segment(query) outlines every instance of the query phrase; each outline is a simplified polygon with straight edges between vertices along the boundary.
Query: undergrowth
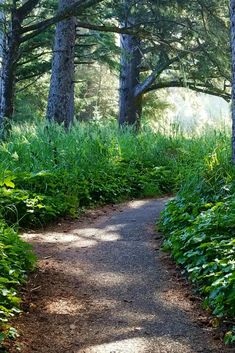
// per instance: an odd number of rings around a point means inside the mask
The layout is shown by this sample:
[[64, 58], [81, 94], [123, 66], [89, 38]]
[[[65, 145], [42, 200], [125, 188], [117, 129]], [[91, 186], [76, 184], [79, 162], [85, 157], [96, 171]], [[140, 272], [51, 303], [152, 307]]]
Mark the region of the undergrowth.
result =
[[4, 221], [0, 219], [0, 329], [0, 348], [1, 344], [6, 337], [10, 338], [14, 338], [17, 334], [14, 328], [8, 324], [8, 320], [13, 316], [20, 311], [20, 300], [17, 293], [20, 285], [22, 285], [26, 280], [28, 271], [32, 270], [35, 260], [34, 256], [29, 245], [22, 241], [14, 230], [6, 225]]
[[195, 139], [190, 139], [180, 135], [162, 135], [147, 128], [137, 135], [130, 130], [119, 132], [115, 125], [102, 126], [94, 124], [79, 124], [65, 134], [63, 128], [58, 126], [47, 126], [43, 125], [31, 125], [15, 126], [8, 142], [1, 144], [0, 150], [0, 206], [4, 215], [4, 219], [10, 224], [16, 223], [29, 226], [43, 224], [56, 217], [66, 215], [76, 215], [78, 208], [90, 206], [99, 203], [110, 203], [138, 197], [150, 197], [174, 192], [181, 184], [189, 170], [194, 170], [196, 164], [210, 152], [218, 136], [212, 134], [208, 140], [208, 136], [202, 136]]
[[205, 157], [198, 171], [189, 176], [174, 200], [169, 203], [163, 212], [160, 223], [160, 229], [165, 233], [166, 237], [163, 248], [171, 253], [176, 262], [182, 267], [187, 275], [204, 298], [204, 305], [217, 318], [215, 322], [219, 325], [228, 322], [230, 326], [225, 335], [225, 343], [235, 343], [235, 223], [235, 171], [231, 164], [229, 155], [224, 145], [220, 145], [217, 149], [215, 145], [214, 152]]
[[[184, 184], [186, 178], [202, 168], [204, 159], [218, 146], [227, 146], [227, 139], [224, 133], [208, 133], [200, 137], [190, 138], [174, 132], [164, 135], [147, 128], [137, 135], [128, 129], [120, 132], [114, 124], [101, 125], [93, 123], [76, 125], [66, 134], [61, 126], [40, 124], [36, 125], [15, 125], [8, 140], [0, 145], [0, 220], [0, 248], [2, 259], [0, 263], [4, 270], [0, 267], [0, 319], [2, 323], [0, 340], [7, 334], [13, 335], [13, 331], [7, 329], [7, 319], [18, 310], [19, 300], [16, 293], [19, 285], [25, 280], [26, 272], [33, 267], [33, 259], [31, 251], [18, 237], [11, 227], [16, 226], [26, 227], [41, 226], [58, 217], [69, 215], [75, 217], [82, 208], [107, 203], [113, 203], [137, 197], [150, 197], [174, 193]], [[188, 198], [191, 192], [185, 192], [185, 199], [180, 196], [166, 209], [161, 226], [171, 233], [166, 246], [176, 252], [177, 243], [185, 227], [192, 226], [194, 221], [200, 223], [197, 216], [202, 212], [209, 217], [209, 212], [222, 214], [228, 206], [219, 204], [220, 199], [201, 200], [200, 192], [195, 191], [190, 204]], [[190, 244], [182, 257], [189, 258]], [[191, 278], [197, 278], [197, 270], [191, 271]], [[226, 252], [230, 245], [225, 244], [223, 248]], [[181, 249], [174, 255], [178, 260]], [[210, 262], [213, 262], [213, 252], [212, 248]], [[177, 222], [178, 234], [174, 226]], [[217, 243], [217, 238], [209, 240]], [[225, 184], [224, 193], [229, 186]], [[231, 205], [229, 198], [226, 202]], [[216, 295], [213, 300], [216, 304]]]

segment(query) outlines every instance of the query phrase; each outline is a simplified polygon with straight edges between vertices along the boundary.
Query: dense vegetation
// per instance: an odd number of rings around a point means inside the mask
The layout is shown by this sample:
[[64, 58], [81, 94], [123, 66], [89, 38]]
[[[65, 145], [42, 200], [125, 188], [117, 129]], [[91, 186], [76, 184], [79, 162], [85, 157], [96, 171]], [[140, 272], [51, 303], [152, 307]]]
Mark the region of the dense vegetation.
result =
[[[9, 226], [18, 224], [23, 227], [30, 226], [40, 226], [57, 217], [67, 215], [75, 216], [85, 207], [106, 203], [112, 203], [127, 199], [139, 197], [148, 197], [173, 193], [185, 184], [187, 177], [198, 170], [200, 161], [208, 160], [212, 154], [217, 161], [214, 151], [222, 146], [226, 155], [227, 140], [226, 133], [208, 133], [202, 136], [191, 138], [172, 131], [164, 135], [147, 127], [136, 135], [129, 128], [120, 132], [114, 123], [104, 125], [95, 122], [76, 125], [65, 135], [63, 128], [57, 125], [33, 124], [16, 125], [13, 129], [9, 140], [0, 145], [0, 168], [1, 172], [0, 209], [4, 231], [1, 235], [1, 241], [3, 245], [3, 263], [9, 274], [1, 277], [2, 295], [7, 295], [7, 301], [0, 301], [3, 308], [1, 312], [1, 318], [5, 324], [7, 317], [18, 310], [18, 300], [15, 295], [15, 287], [25, 279], [25, 271], [31, 269], [33, 265], [32, 254]], [[170, 219], [165, 216], [165, 229], [170, 226]], [[187, 226], [186, 222], [177, 225], [174, 215], [173, 221], [176, 227]], [[192, 207], [192, 202], [185, 204], [181, 199], [181, 203], [185, 208]], [[186, 195], [190, 195], [191, 184], [188, 183], [188, 190], [184, 189]], [[180, 217], [186, 217], [177, 203]], [[195, 205], [194, 214], [197, 207], [194, 195], [191, 197]], [[169, 205], [166, 215], [172, 212]], [[227, 182], [224, 190], [224, 194], [229, 186]], [[203, 205], [214, 200], [204, 202], [202, 207], [211, 207]], [[210, 172], [210, 168], [214, 168], [214, 164], [208, 167]], [[208, 173], [208, 179], [214, 184]], [[17, 262], [15, 256], [17, 251]]]
[[8, 320], [13, 316], [20, 311], [19, 308], [20, 300], [17, 293], [19, 286], [25, 283], [28, 271], [33, 269], [35, 259], [31, 251], [30, 246], [23, 242], [12, 228], [8, 227], [3, 220], [0, 220], [0, 269], [1, 273], [0, 280], [0, 346], [5, 337], [14, 338], [17, 334], [14, 328], [8, 324]]
[[102, 125], [94, 123], [76, 125], [65, 135], [63, 128], [57, 125], [47, 126], [43, 124], [15, 126], [9, 140], [0, 146], [1, 193], [0, 202], [3, 217], [9, 224], [32, 225], [44, 224], [53, 218], [67, 214], [76, 215], [79, 208], [102, 203], [117, 202], [127, 198], [155, 196], [174, 192], [181, 185], [189, 168], [193, 170], [195, 163], [210, 152], [218, 136], [212, 135], [210, 140], [205, 136], [194, 139], [187, 138], [179, 134], [164, 135], [147, 128], [137, 135], [132, 133], [131, 128], [120, 132], [114, 123]]
[[[212, 309], [212, 313], [219, 319], [217, 323], [226, 318], [231, 324], [235, 315], [235, 261], [234, 257], [235, 249], [235, 187], [234, 183], [235, 171], [230, 162], [230, 154], [226, 144], [220, 141], [219, 145], [201, 161], [185, 181], [175, 199], [168, 204], [162, 215], [160, 226], [166, 236], [164, 244], [164, 249], [171, 252], [178, 265], [182, 267], [197, 289], [203, 295], [205, 307]], [[225, 342], [235, 342], [235, 325], [226, 333]]]

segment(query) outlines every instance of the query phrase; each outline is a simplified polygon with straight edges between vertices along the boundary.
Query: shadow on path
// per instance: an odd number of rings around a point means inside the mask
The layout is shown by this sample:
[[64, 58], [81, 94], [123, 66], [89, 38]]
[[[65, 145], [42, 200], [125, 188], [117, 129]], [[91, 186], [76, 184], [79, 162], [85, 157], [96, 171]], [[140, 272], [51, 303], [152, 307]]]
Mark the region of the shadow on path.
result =
[[222, 344], [213, 340], [209, 330], [198, 325], [195, 319], [195, 308], [174, 276], [161, 259], [161, 252], [156, 247], [154, 223], [165, 203], [165, 199], [132, 202], [120, 209], [94, 221], [87, 220], [84, 224], [75, 223], [67, 230], [28, 234], [27, 239], [33, 244], [40, 258], [39, 269], [29, 290], [32, 303], [28, 309], [28, 314], [23, 314], [17, 324], [22, 334], [20, 344], [22, 353], [38, 352], [43, 353], [171, 353], [225, 353], [233, 351], [224, 348]]

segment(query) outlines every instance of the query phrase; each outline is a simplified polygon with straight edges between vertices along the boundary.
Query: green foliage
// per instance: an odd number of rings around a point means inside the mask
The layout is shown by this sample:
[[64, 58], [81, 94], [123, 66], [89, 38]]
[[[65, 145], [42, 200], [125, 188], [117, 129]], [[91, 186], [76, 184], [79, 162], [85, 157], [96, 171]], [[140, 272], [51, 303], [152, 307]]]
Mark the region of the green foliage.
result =
[[0, 344], [6, 337], [13, 338], [16, 334], [15, 330], [8, 324], [8, 319], [10, 318], [20, 311], [19, 307], [20, 301], [19, 297], [17, 295], [19, 285], [25, 282], [27, 272], [33, 269], [35, 260], [29, 245], [22, 241], [13, 229], [7, 226], [3, 220], [0, 220], [0, 293]]
[[[27, 127], [26, 125], [20, 129], [16, 127], [9, 141], [0, 147], [1, 162], [0, 167], [2, 174], [0, 178], [0, 208], [5, 220], [10, 224], [15, 223], [31, 225], [45, 223], [56, 217], [68, 214], [75, 215], [79, 206], [80, 207], [102, 203], [116, 202], [133, 197], [141, 197], [159, 195], [170, 191], [175, 183], [174, 176], [170, 173], [168, 164], [162, 165], [157, 150], [162, 148], [160, 143], [163, 138], [149, 131], [144, 132], [138, 136], [129, 131], [121, 133], [112, 125], [106, 128], [96, 124], [88, 125], [82, 124], [73, 128], [68, 134], [64, 134], [63, 128], [56, 126], [47, 127], [42, 125]], [[22, 129], [26, 130], [22, 135]]]
[[[164, 250], [170, 251], [177, 264], [183, 267], [185, 272], [198, 289], [205, 299], [204, 303], [207, 308], [211, 308], [214, 315], [219, 318], [234, 318], [235, 314], [235, 201], [235, 192], [234, 183], [235, 171], [230, 165], [230, 159], [226, 154], [221, 144], [220, 149], [209, 155], [199, 169], [197, 177], [190, 176], [175, 199], [169, 203], [163, 212], [160, 224], [160, 229], [165, 233], [166, 237], [164, 244]], [[231, 343], [235, 341], [235, 332], [233, 328], [225, 336], [225, 343]]]
[[[100, 123], [78, 124], [65, 134], [62, 126], [54, 125], [48, 126], [42, 123], [37, 125], [24, 124], [14, 126], [8, 141], [0, 144], [0, 219], [5, 220], [0, 222], [0, 255], [3, 251], [2, 261], [0, 257], [0, 302], [2, 306], [0, 313], [2, 337], [8, 332], [11, 336], [15, 331], [9, 331], [6, 320], [19, 310], [19, 300], [16, 296], [18, 285], [25, 280], [26, 272], [33, 267], [33, 259], [29, 248], [19, 238], [13, 230], [5, 225], [35, 226], [45, 224], [51, 220], [64, 215], [76, 216], [82, 208], [98, 204], [111, 203], [138, 197], [150, 197], [166, 194], [178, 189], [183, 184], [188, 173], [202, 168], [204, 158], [212, 152], [215, 146], [225, 146], [227, 142], [224, 134], [214, 134], [193, 138], [185, 137], [172, 131], [167, 135], [163, 135], [146, 127], [138, 136], [129, 129], [120, 132], [115, 124], [111, 123], [104, 126]], [[181, 220], [182, 228], [188, 225], [192, 208], [196, 217], [199, 208], [207, 211], [211, 207], [203, 205], [195, 206], [192, 200], [191, 204], [182, 202], [180, 206], [184, 214]], [[208, 175], [208, 195], [214, 182], [211, 175]], [[229, 187], [230, 177], [226, 176], [226, 188]], [[214, 178], [220, 181], [222, 173], [218, 167], [219, 176]], [[169, 220], [171, 215], [169, 206], [167, 210]], [[223, 247], [225, 251], [230, 244]], [[181, 214], [177, 211], [176, 218]]]
[[45, 223], [54, 218], [68, 214], [75, 215], [79, 207], [84, 207], [98, 203], [118, 202], [125, 199], [136, 197], [149, 197], [169, 193], [177, 189], [182, 183], [189, 168], [193, 168], [197, 160], [202, 160], [204, 156], [210, 152], [218, 136], [213, 134], [209, 140], [204, 136], [197, 139], [191, 139], [178, 135], [163, 135], [147, 128], [137, 135], [130, 130], [120, 132], [113, 123], [105, 126], [95, 123], [90, 124], [77, 124], [65, 135], [62, 126], [47, 126], [43, 124], [15, 126], [8, 142], [3, 143], [0, 147], [0, 209], [4, 218], [9, 224], [32, 225]]

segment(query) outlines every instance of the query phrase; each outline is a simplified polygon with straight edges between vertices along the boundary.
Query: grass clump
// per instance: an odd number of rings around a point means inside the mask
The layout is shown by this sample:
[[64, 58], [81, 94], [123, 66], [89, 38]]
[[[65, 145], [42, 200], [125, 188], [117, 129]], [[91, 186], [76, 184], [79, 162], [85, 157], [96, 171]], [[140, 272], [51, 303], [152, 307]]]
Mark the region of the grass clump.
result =
[[[205, 158], [203, 163], [198, 168], [198, 173], [194, 176], [189, 176], [175, 199], [168, 204], [161, 217], [160, 228], [166, 235], [164, 250], [170, 251], [177, 264], [183, 267], [184, 271], [205, 299], [204, 303], [205, 307], [210, 308], [220, 323], [225, 319], [231, 322], [235, 316], [235, 186], [234, 182], [235, 170], [231, 165], [229, 156], [225, 150], [223, 145]], [[231, 343], [235, 341], [235, 327], [231, 327], [225, 336], [225, 343]]]

